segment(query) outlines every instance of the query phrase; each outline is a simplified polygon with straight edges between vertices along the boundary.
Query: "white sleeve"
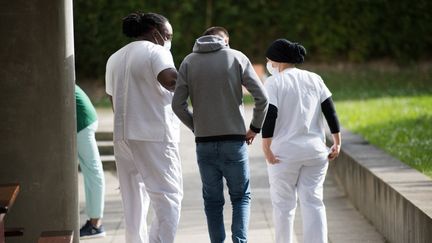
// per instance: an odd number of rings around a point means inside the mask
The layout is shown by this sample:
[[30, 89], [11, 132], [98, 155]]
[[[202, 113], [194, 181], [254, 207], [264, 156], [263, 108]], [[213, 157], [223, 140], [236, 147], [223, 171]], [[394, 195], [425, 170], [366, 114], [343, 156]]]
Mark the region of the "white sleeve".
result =
[[173, 68], [175, 69], [173, 58], [170, 51], [166, 50], [164, 47], [157, 45], [154, 49], [151, 56], [151, 66], [156, 79], [159, 74], [162, 71], [169, 68]]
[[332, 96], [332, 94], [325, 84], [321, 77], [319, 76], [318, 82], [319, 86], [320, 103], [321, 103], [327, 99]]
[[270, 76], [265, 81], [264, 86], [266, 90], [267, 91], [269, 104], [271, 104], [277, 107], [278, 109], [277, 94], [277, 88], [276, 81], [274, 77]]
[[113, 85], [112, 74], [112, 70], [110, 62], [110, 60], [109, 58], [106, 65], [105, 82], [105, 89], [107, 94], [111, 96], [113, 95]]

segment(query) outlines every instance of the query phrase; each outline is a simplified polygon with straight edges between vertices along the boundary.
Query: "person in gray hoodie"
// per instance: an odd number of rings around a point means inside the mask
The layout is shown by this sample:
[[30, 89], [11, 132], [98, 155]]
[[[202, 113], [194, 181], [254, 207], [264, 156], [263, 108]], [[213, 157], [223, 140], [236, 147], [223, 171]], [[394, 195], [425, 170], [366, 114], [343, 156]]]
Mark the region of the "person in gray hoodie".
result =
[[[193, 48], [193, 52], [184, 59], [180, 67], [172, 104], [173, 111], [187, 127], [193, 131], [195, 136], [197, 157], [202, 183], [202, 190], [209, 234], [212, 243], [223, 243], [226, 237], [223, 216], [223, 206], [225, 201], [223, 191], [223, 177], [226, 180], [233, 209], [232, 216], [232, 239], [233, 243], [247, 242], [250, 211], [249, 161], [247, 151], [247, 144], [251, 144], [257, 133], [259, 133], [265, 117], [268, 105], [267, 95], [261, 82], [254, 70], [248, 58], [241, 52], [230, 48], [228, 44], [229, 38], [228, 32], [222, 27], [212, 27], [205, 32], [203, 36], [197, 39]], [[242, 85], [246, 88], [254, 98], [255, 104], [253, 111], [253, 118], [247, 130], [245, 124]], [[192, 103], [193, 111], [188, 108], [188, 97]]]

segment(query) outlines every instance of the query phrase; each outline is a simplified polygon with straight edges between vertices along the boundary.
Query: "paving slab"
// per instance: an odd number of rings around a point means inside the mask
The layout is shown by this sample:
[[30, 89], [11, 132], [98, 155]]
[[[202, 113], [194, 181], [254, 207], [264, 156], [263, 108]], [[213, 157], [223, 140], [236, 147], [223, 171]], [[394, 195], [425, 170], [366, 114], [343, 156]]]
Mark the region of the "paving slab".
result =
[[[180, 144], [180, 152], [182, 160], [184, 184], [184, 196], [182, 208], [182, 214], [175, 243], [205, 243], [209, 242], [206, 222], [201, 195], [201, 184], [198, 169], [196, 162], [194, 135], [183, 125], [181, 131], [182, 140]], [[329, 242], [334, 243], [383, 243], [386, 241], [367, 220], [354, 208], [345, 195], [339, 188], [333, 178], [330, 170], [324, 185], [324, 194], [328, 220]], [[261, 139], [257, 138], [249, 148], [251, 175], [252, 199], [249, 239], [249, 243], [274, 243], [274, 228], [272, 218], [272, 208], [270, 199], [268, 179], [266, 165], [261, 149]], [[106, 189], [104, 224], [107, 234], [105, 238], [82, 240], [82, 242], [91, 243], [125, 243], [124, 234], [124, 220], [118, 182], [115, 171], [105, 171]], [[108, 109], [98, 109], [100, 129], [102, 131], [112, 131], [112, 112]], [[79, 175], [80, 218], [81, 225], [86, 221], [84, 206], [84, 190], [82, 174]], [[231, 243], [230, 236], [231, 208], [227, 192], [225, 192], [226, 197], [225, 214], [225, 225], [227, 233], [227, 243]], [[296, 235], [294, 243], [302, 242], [301, 215], [301, 209], [297, 209], [294, 231]], [[246, 107], [246, 113], [249, 120], [251, 116], [251, 107]]]

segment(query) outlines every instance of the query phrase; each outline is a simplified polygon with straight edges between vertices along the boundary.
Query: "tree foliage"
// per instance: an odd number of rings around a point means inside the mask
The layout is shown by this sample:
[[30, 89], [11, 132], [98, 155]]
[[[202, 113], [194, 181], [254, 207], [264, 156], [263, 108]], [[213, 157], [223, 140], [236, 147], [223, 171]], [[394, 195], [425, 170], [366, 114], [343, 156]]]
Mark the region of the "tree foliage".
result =
[[226, 27], [230, 33], [230, 46], [243, 52], [255, 63], [265, 63], [265, 52], [269, 44], [277, 38], [285, 38], [303, 44], [308, 51], [307, 61], [322, 62], [347, 61], [352, 62], [362, 62], [381, 58], [392, 59], [398, 62], [408, 62], [431, 58], [432, 48], [432, 1], [426, 0], [309, 0], [296, 1], [232, 0], [181, 0], [161, 0], [157, 1], [137, 0], [110, 1], [105, 0], [74, 0], [75, 29], [75, 45], [77, 74], [79, 78], [103, 78], [106, 61], [111, 54], [130, 41], [121, 34], [121, 19], [131, 12], [138, 11], [160, 13], [168, 18], [174, 29], [174, 35], [172, 52], [177, 66], [191, 50], [196, 38], [200, 36], [207, 27], [217, 25]]

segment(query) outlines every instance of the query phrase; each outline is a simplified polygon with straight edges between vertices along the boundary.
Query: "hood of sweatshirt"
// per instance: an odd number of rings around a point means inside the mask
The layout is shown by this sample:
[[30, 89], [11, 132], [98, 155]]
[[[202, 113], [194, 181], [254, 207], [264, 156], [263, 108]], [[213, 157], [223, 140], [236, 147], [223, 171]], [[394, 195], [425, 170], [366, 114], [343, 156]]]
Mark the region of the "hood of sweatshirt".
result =
[[219, 50], [223, 48], [228, 48], [228, 45], [227, 45], [222, 37], [214, 35], [207, 35], [201, 37], [197, 39], [193, 47], [193, 52], [198, 53], [214, 52]]

